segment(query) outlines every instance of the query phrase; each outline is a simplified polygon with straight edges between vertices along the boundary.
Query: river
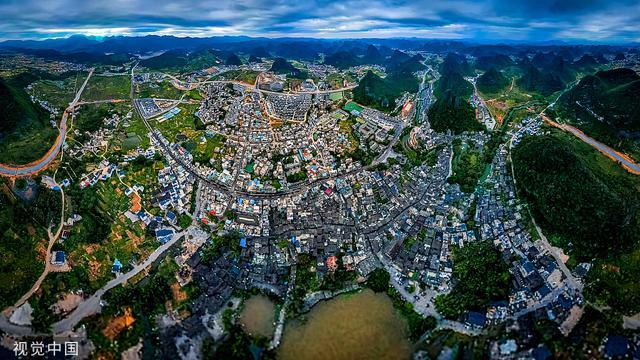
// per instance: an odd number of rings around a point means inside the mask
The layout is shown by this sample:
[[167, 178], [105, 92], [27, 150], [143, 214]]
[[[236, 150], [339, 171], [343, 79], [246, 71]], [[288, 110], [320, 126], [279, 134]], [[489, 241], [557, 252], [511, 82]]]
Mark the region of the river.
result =
[[308, 360], [375, 359], [409, 359], [411, 354], [411, 345], [407, 337], [407, 323], [395, 310], [391, 300], [386, 294], [365, 290], [358, 293], [343, 295], [316, 305], [306, 316], [306, 321], [296, 320], [287, 323], [283, 340], [278, 352], [278, 358], [282, 360]]

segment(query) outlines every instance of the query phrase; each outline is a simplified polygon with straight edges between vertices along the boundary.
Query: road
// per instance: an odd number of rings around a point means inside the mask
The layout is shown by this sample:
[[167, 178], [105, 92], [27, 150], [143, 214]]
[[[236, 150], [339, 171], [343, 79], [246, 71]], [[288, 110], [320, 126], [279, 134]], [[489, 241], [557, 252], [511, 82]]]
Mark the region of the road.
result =
[[588, 136], [580, 130], [568, 124], [560, 124], [549, 119], [550, 118], [545, 118], [547, 123], [555, 127], [570, 133], [591, 146], [606, 156], [622, 165], [627, 171], [636, 175], [640, 175], [640, 165], [634, 162], [631, 158]]
[[103, 287], [97, 291], [90, 297], [84, 301], [72, 312], [64, 319], [53, 324], [52, 328], [54, 334], [59, 334], [63, 332], [73, 330], [78, 323], [83, 319], [99, 312], [101, 307], [100, 302], [103, 295], [109, 290], [124, 283], [138, 274], [154, 262], [185, 235], [190, 232], [186, 230], [179, 233], [175, 233], [172, 239], [159, 247], [142, 263], [137, 265], [130, 271], [115, 278], [110, 281]]
[[61, 121], [58, 135], [52, 147], [48, 150], [46, 154], [38, 160], [28, 164], [22, 165], [0, 164], [0, 175], [9, 176], [26, 176], [35, 174], [47, 168], [50, 163], [55, 159], [60, 152], [65, 142], [67, 130], [67, 124], [69, 113], [73, 111], [77, 105], [81, 95], [88, 81], [93, 73], [94, 69], [92, 68], [84, 82], [73, 100], [65, 110], [63, 113]]
[[61, 196], [62, 200], [60, 221], [59, 225], [55, 234], [52, 234], [51, 229], [51, 225], [47, 230], [48, 235], [49, 239], [47, 250], [44, 261], [45, 265], [43, 272], [34, 284], [30, 290], [26, 293], [14, 304], [13, 308], [16, 308], [20, 306], [25, 302], [37, 291], [44, 280], [48, 274], [53, 270], [55, 265], [51, 265], [51, 255], [52, 247], [59, 237], [62, 231], [64, 222], [64, 215], [65, 203], [64, 190], [60, 187]]

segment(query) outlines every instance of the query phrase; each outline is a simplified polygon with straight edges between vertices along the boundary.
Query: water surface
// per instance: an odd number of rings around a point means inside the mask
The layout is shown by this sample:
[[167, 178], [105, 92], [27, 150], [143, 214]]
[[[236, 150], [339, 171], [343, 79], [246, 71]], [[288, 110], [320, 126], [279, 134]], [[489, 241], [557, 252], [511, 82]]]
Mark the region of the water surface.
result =
[[310, 360], [375, 359], [410, 359], [411, 346], [407, 336], [407, 326], [405, 320], [397, 314], [389, 297], [386, 294], [365, 290], [356, 294], [344, 295], [318, 304], [307, 314], [305, 322], [297, 321], [289, 322], [286, 326], [283, 339], [278, 352], [278, 358], [284, 360]]
[[261, 295], [257, 295], [251, 297], [245, 301], [243, 308], [239, 316], [239, 322], [243, 327], [247, 333], [253, 336], [261, 336], [269, 338], [273, 335], [274, 329], [275, 310], [273, 302], [268, 297]]

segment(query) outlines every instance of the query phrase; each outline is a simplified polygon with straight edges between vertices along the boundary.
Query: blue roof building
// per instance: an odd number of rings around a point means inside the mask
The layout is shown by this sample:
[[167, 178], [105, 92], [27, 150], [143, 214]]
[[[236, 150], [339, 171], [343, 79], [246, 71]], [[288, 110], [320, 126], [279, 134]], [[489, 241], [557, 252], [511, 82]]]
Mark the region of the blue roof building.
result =
[[114, 273], [119, 273], [122, 267], [122, 263], [116, 258], [113, 263], [111, 272]]
[[604, 347], [604, 351], [605, 355], [609, 358], [622, 358], [627, 354], [629, 346], [627, 339], [621, 336], [617, 335], [612, 335], [608, 337]]
[[64, 251], [55, 251], [51, 263], [54, 265], [64, 265], [66, 260], [66, 256]]
[[163, 229], [158, 229], [155, 231], [156, 237], [161, 244], [164, 244], [171, 240], [174, 233], [174, 230], [166, 228], [161, 228]]
[[241, 248], [247, 248], [247, 239], [245, 238], [240, 238], [240, 242], [239, 244]]
[[473, 326], [480, 327], [484, 327], [484, 326], [486, 322], [486, 317], [485, 315], [478, 312], [468, 312], [466, 316], [466, 323]]

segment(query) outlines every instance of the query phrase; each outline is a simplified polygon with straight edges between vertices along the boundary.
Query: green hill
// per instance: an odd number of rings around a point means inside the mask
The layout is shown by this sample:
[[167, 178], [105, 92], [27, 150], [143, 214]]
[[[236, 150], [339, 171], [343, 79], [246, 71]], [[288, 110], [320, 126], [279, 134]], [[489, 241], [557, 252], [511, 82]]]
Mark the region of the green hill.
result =
[[0, 133], [7, 133], [15, 130], [21, 125], [36, 123], [44, 123], [48, 117], [46, 111], [40, 107], [32, 103], [28, 95], [23, 89], [15, 88], [0, 78]]
[[509, 80], [500, 72], [496, 70], [496, 68], [492, 67], [477, 79], [476, 85], [479, 91], [485, 94], [494, 94], [499, 92], [505, 88], [509, 85]]
[[356, 55], [349, 51], [340, 51], [326, 57], [324, 61], [325, 64], [334, 66], [339, 69], [345, 69], [353, 66], [360, 65], [361, 61]]
[[476, 68], [486, 71], [490, 70], [492, 68], [500, 69], [500, 70], [505, 68], [511, 66], [515, 65], [514, 61], [508, 56], [499, 54], [500, 55], [488, 56], [482, 56], [477, 59], [476, 64]]
[[361, 79], [358, 86], [352, 90], [355, 101], [361, 104], [385, 111], [392, 111], [395, 107], [395, 100], [402, 95], [403, 92], [417, 92], [419, 85], [419, 81], [414, 73], [424, 68], [424, 65], [420, 62], [421, 58], [417, 56], [412, 57], [406, 54], [399, 52], [394, 52], [395, 56], [392, 56], [387, 65], [387, 77], [383, 79], [370, 71]]
[[354, 101], [363, 105], [368, 106], [385, 111], [389, 111], [395, 109], [395, 99], [399, 97], [404, 91], [417, 91], [417, 79], [413, 79], [409, 78], [401, 81], [397, 76], [389, 76], [383, 79], [369, 70], [360, 81], [357, 87], [352, 90]]
[[626, 314], [634, 314], [640, 311], [640, 284], [637, 280], [640, 276], [640, 193], [640, 179], [572, 135], [553, 130], [551, 135], [525, 138], [515, 150], [513, 157], [515, 172], [519, 193], [528, 200], [533, 214], [547, 237], [554, 245], [561, 246], [570, 256], [570, 265], [585, 261], [593, 265], [587, 277], [585, 295], [589, 301], [609, 306]]
[[207, 68], [219, 63], [220, 59], [215, 52], [207, 49], [189, 53], [179, 50], [174, 50], [168, 51], [160, 55], [140, 61], [140, 65], [151, 69], [162, 70], [172, 69], [191, 70], [197, 70]]
[[637, 97], [640, 92], [640, 77], [633, 70], [622, 68], [598, 72], [594, 75], [587, 75], [573, 88], [565, 93], [558, 101], [559, 105], [557, 111], [560, 117], [573, 123], [592, 137], [630, 155], [636, 159], [640, 159], [640, 144], [637, 140], [640, 136], [640, 102]]
[[467, 131], [478, 130], [482, 128], [481, 124], [476, 121], [474, 111], [470, 105], [468, 100], [473, 92], [473, 86], [468, 81], [464, 79], [462, 73], [468, 70], [468, 65], [462, 56], [454, 54], [449, 54], [441, 66], [442, 75], [434, 85], [434, 94], [438, 100], [429, 108], [428, 117], [430, 123], [433, 129], [439, 132], [445, 132], [450, 129], [455, 134]]
[[564, 84], [561, 78], [556, 74], [549, 72], [544, 73], [539, 70], [532, 64], [529, 64], [524, 67], [524, 73], [522, 77], [518, 79], [518, 85], [526, 91], [538, 93], [544, 96], [548, 96], [557, 91], [563, 89]]
[[585, 76], [576, 86], [561, 97], [560, 103], [569, 109], [580, 110], [575, 108], [590, 108], [594, 113], [603, 117], [605, 122], [616, 130], [640, 131], [640, 102], [638, 98], [640, 91], [640, 76], [630, 69], [620, 68], [612, 70], [598, 72], [594, 75]]
[[581, 58], [577, 60], [572, 64], [574, 68], [580, 69], [584, 71], [591, 71], [599, 65], [598, 61], [592, 56], [588, 54], [584, 54]]
[[428, 115], [429, 122], [434, 130], [440, 132], [445, 132], [450, 129], [455, 135], [465, 131], [482, 130], [482, 125], [475, 120], [475, 113], [468, 101], [468, 97], [464, 96], [457, 96], [450, 91], [446, 91], [442, 96], [438, 98], [434, 104], [429, 108]]
[[15, 82], [21, 83], [23, 79], [19, 77], [7, 81], [0, 78], [0, 162], [19, 163], [26, 163], [35, 160], [45, 153], [51, 145], [56, 133], [48, 123], [49, 115], [43, 108], [31, 102], [29, 97], [22, 87], [15, 86]]
[[465, 56], [454, 53], [448, 53], [443, 62], [440, 66], [440, 72], [443, 76], [449, 74], [453, 73], [457, 73], [463, 76], [471, 75], [473, 74], [473, 70], [466, 60]]
[[279, 74], [284, 74], [289, 75], [295, 77], [306, 77], [306, 74], [299, 69], [295, 68], [290, 62], [283, 58], [276, 58], [269, 71]]
[[235, 65], [237, 66], [242, 65], [242, 61], [241, 60], [235, 53], [230, 53], [226, 59], [225, 64], [228, 65]]
[[576, 155], [577, 149], [561, 137], [551, 136], [526, 137], [514, 152], [515, 174], [520, 193], [530, 201], [537, 219], [544, 223], [546, 229], [558, 234], [566, 241], [563, 245], [572, 244], [574, 250], [585, 259], [592, 257], [606, 257], [610, 252], [617, 253], [629, 248], [638, 239], [638, 193], [613, 181], [611, 175], [603, 172], [589, 165], [586, 159]]
[[364, 57], [362, 58], [362, 62], [368, 64], [382, 64], [385, 62], [385, 58], [381, 53], [377, 47], [373, 45], [369, 45], [366, 50]]
[[457, 73], [448, 73], [440, 77], [436, 82], [434, 86], [434, 93], [437, 98], [443, 97], [448, 92], [455, 96], [464, 97], [470, 97], [473, 92], [473, 87], [471, 83], [464, 79], [462, 75], [456, 72]]

